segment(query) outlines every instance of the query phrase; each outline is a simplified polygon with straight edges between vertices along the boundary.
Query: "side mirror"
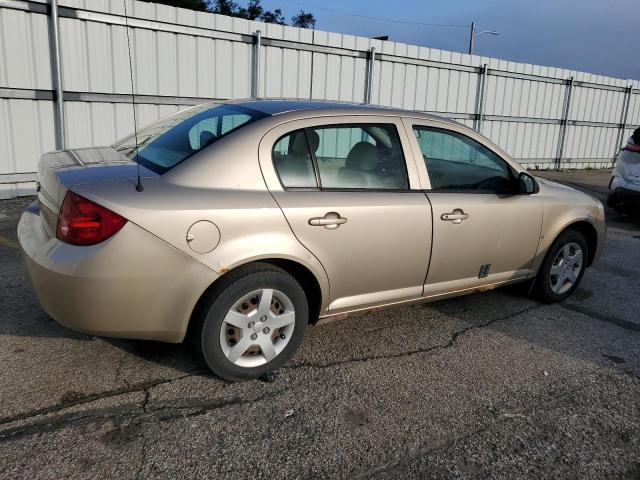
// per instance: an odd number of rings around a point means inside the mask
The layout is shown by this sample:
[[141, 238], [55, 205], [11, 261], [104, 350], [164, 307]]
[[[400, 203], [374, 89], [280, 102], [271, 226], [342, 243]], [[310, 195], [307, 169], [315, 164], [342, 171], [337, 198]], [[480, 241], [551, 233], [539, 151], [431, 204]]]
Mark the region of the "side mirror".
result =
[[525, 172], [520, 172], [518, 179], [518, 193], [521, 194], [528, 195], [536, 193], [540, 190], [535, 179], [530, 174]]

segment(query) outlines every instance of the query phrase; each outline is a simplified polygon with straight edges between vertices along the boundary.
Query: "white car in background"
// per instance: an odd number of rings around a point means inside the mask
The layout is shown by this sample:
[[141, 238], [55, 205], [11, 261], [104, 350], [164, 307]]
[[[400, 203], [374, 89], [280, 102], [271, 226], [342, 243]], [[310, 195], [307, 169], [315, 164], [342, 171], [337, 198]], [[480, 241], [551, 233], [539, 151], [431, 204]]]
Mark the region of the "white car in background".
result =
[[616, 160], [616, 162], [609, 185], [610, 192], [607, 203], [612, 208], [622, 213], [627, 213], [640, 212], [640, 127], [635, 130], [633, 134], [629, 139], [627, 144], [620, 152]]

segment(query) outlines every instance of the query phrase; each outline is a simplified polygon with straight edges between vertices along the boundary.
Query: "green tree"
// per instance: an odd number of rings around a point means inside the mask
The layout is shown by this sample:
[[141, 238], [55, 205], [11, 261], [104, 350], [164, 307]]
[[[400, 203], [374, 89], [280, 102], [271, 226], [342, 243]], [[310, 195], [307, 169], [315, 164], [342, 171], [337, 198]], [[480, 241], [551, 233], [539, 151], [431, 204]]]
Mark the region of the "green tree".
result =
[[247, 7], [240, 7], [237, 2], [230, 0], [214, 0], [211, 12], [251, 20], [259, 20], [268, 23], [273, 23], [282, 25], [286, 24], [281, 9], [276, 9], [272, 11], [266, 10], [261, 6], [261, 0], [250, 0]]
[[203, 0], [149, 0], [153, 3], [156, 3], [182, 8], [199, 11], [209, 11], [209, 5], [207, 1]]
[[[243, 18], [249, 20], [255, 20], [282, 25], [287, 25], [281, 9], [265, 10], [261, 4], [261, 0], [249, 0], [246, 7], [241, 6], [237, 1], [233, 0], [148, 0], [154, 3], [159, 3], [167, 5], [201, 11], [205, 11], [235, 17]], [[293, 26], [304, 28], [314, 28], [316, 21], [314, 15], [301, 9], [298, 14], [294, 15], [291, 19]]]
[[305, 28], [314, 28], [316, 22], [315, 18], [313, 14], [309, 12], [305, 12], [304, 10], [300, 10], [300, 12], [291, 18], [292, 26], [296, 27]]
[[282, 25], [286, 25], [286, 23], [283, 15], [281, 9], [276, 9], [272, 11], [266, 11], [262, 13], [259, 19], [264, 22], [268, 23], [272, 23]]
[[231, 0], [215, 0], [209, 10], [214, 13], [235, 17], [239, 16], [240, 11], [240, 7], [235, 1]]
[[250, 0], [248, 6], [245, 8], [240, 8], [237, 16], [250, 20], [257, 20], [261, 18], [264, 13], [264, 8], [260, 4], [260, 0]]

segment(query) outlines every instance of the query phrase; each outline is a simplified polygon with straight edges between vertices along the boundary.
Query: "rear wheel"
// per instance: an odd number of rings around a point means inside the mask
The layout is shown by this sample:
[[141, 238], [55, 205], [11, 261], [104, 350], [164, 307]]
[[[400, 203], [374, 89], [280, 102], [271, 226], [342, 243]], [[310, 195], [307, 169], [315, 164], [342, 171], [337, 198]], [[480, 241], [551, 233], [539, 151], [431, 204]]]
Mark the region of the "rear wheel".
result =
[[211, 292], [206, 305], [195, 320], [194, 333], [196, 345], [210, 369], [219, 376], [230, 381], [237, 381], [261, 377], [265, 373], [278, 369], [290, 358], [301, 343], [309, 317], [305, 293], [294, 278], [279, 268], [266, 264], [254, 264], [222, 278], [220, 284]]
[[535, 289], [536, 296], [543, 302], [550, 303], [561, 301], [571, 295], [580, 282], [584, 273], [588, 256], [588, 245], [583, 235], [576, 230], [567, 230], [559, 235], [550, 248], [537, 275]]

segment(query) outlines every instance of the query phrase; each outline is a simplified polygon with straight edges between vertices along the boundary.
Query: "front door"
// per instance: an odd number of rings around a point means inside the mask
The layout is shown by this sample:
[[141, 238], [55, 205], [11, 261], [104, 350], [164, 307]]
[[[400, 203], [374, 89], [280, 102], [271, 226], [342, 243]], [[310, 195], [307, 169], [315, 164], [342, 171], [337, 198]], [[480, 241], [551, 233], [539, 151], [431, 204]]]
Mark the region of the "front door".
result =
[[336, 313], [363, 308], [376, 304], [392, 303], [420, 297], [429, 261], [431, 234], [431, 214], [428, 200], [419, 188], [411, 190], [410, 176], [418, 187], [415, 164], [409, 165], [412, 175], [408, 175], [403, 146], [408, 149], [406, 134], [401, 141], [402, 125], [398, 120], [366, 123], [359, 117], [355, 123], [320, 123], [317, 119], [307, 127], [283, 133], [273, 143], [272, 158], [282, 189], [271, 190], [298, 240], [321, 262], [327, 273], [330, 285], [330, 302], [328, 312]]
[[484, 285], [493, 284], [528, 276], [538, 245], [542, 223], [542, 203], [539, 195], [522, 195], [516, 193], [515, 171], [506, 161], [486, 146], [464, 134], [462, 130], [457, 131], [418, 124], [412, 127], [424, 160], [430, 184], [427, 194], [433, 210], [433, 246], [431, 262], [425, 286], [425, 295], [439, 295]]

